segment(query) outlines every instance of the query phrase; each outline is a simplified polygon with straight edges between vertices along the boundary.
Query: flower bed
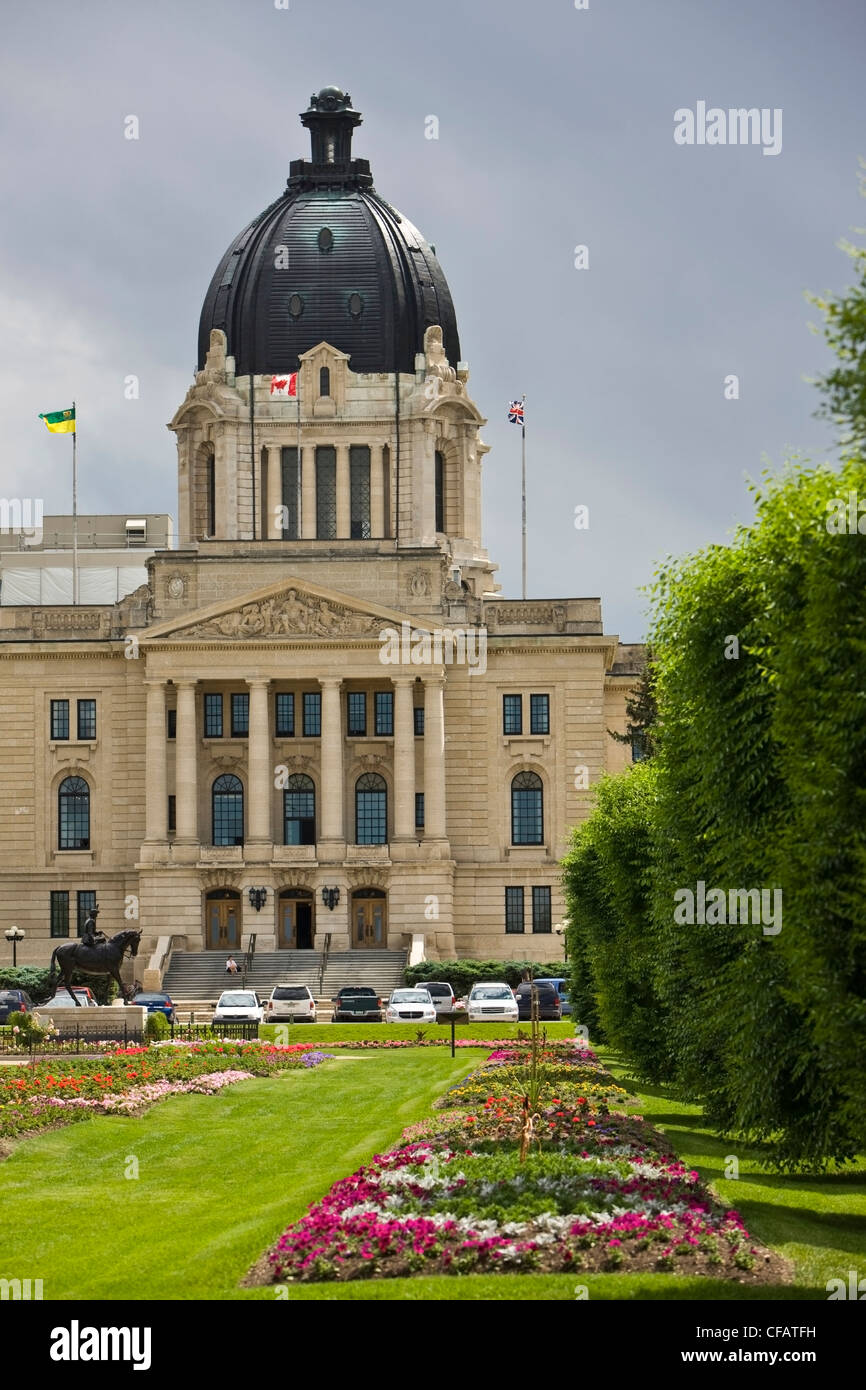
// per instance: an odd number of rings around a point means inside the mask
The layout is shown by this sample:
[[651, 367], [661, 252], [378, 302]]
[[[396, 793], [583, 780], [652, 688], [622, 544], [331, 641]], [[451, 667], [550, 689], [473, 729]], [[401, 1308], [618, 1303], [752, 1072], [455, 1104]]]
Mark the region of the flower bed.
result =
[[10, 1137], [86, 1117], [90, 1113], [135, 1113], [150, 1104], [171, 1095], [193, 1092], [211, 1095], [228, 1084], [285, 1070], [316, 1067], [329, 1056], [307, 1043], [281, 1047], [270, 1043], [219, 1040], [200, 1044], [160, 1044], [113, 1048], [97, 1058], [65, 1056], [28, 1065], [4, 1067], [0, 1073], [0, 1137]]
[[592, 1272], [617, 1270], [703, 1274], [751, 1283], [786, 1281], [785, 1262], [752, 1242], [737, 1212], [724, 1208], [667, 1148], [664, 1137], [637, 1117], [610, 1111], [605, 1098], [619, 1090], [589, 1049], [545, 1049], [535, 1077], [548, 1094], [528, 1103], [529, 1068], [518, 1065], [526, 1056], [508, 1043], [443, 1099], [449, 1108], [405, 1130], [400, 1145], [338, 1183], [302, 1219], [290, 1227], [250, 1273], [247, 1283], [310, 1281], [494, 1271]]

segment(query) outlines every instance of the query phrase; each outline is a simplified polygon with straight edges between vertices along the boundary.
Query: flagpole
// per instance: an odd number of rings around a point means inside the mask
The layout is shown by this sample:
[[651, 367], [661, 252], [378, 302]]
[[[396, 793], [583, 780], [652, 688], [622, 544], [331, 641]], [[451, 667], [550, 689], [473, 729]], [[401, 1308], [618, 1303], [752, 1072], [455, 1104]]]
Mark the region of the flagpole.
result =
[[526, 452], [525, 429], [525, 393], [522, 398], [524, 411], [521, 421], [522, 439], [522, 596], [525, 601], [527, 595], [527, 538], [526, 515]]
[[302, 503], [302, 457], [301, 434], [301, 385], [302, 363], [299, 356], [299, 366], [296, 383], [297, 387], [297, 434], [296, 457], [296, 539], [300, 540], [303, 534], [301, 513]]
[[79, 605], [78, 543], [77, 494], [77, 413], [75, 400], [73, 400], [73, 413], [72, 450], [73, 455], [72, 482], [73, 579], [73, 605]]

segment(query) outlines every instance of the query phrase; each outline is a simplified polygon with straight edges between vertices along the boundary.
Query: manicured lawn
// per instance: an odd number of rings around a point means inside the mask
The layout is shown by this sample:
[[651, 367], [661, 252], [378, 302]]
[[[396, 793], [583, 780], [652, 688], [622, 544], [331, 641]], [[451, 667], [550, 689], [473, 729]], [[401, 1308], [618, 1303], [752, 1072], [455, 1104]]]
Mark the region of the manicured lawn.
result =
[[[300, 1042], [312, 1042], [317, 1047], [337, 1042], [363, 1041], [368, 1042], [389, 1039], [414, 1041], [420, 1031], [426, 1040], [450, 1041], [450, 1026], [439, 1024], [391, 1024], [300, 1023], [282, 1026], [287, 1029], [287, 1037], [276, 1038], [276, 1031], [281, 1025], [261, 1025], [258, 1035], [271, 1041]], [[528, 1036], [530, 1023], [471, 1023], [458, 1025], [455, 1031], [456, 1040], [515, 1038], [519, 1029]], [[542, 1024], [549, 1038], [569, 1038], [574, 1036], [574, 1027], [570, 1019], [561, 1022]]]
[[[453, 1060], [445, 1048], [389, 1053], [346, 1054], [318, 1069], [240, 1083], [215, 1096], [185, 1096], [164, 1101], [139, 1118], [99, 1117], [23, 1141], [0, 1166], [0, 1204], [5, 1232], [0, 1277], [42, 1277], [45, 1299], [189, 1299], [274, 1298], [273, 1289], [239, 1290], [238, 1281], [287, 1224], [299, 1216], [337, 1180], [398, 1139], [403, 1126], [422, 1117], [445, 1088], [462, 1077], [486, 1054], [466, 1049]], [[131, 1156], [138, 1160], [139, 1178], [125, 1178]]]

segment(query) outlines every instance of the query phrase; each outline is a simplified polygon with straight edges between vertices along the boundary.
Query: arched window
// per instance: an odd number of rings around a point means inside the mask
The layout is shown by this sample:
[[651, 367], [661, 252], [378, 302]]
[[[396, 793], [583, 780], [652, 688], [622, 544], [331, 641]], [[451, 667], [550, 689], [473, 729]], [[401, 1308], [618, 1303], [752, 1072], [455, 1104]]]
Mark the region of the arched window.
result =
[[330, 397], [330, 371], [328, 367], [320, 367], [319, 393], [321, 397]]
[[313, 780], [304, 774], [293, 774], [288, 778], [283, 797], [284, 805], [284, 845], [308, 845], [315, 844], [315, 792]]
[[387, 790], [385, 781], [379, 774], [367, 773], [361, 776], [356, 783], [356, 844], [385, 844], [387, 839]]
[[435, 453], [435, 530], [439, 533], [445, 533], [445, 466], [443, 454], [438, 449]]
[[517, 774], [513, 779], [511, 785], [512, 813], [512, 844], [539, 845], [543, 843], [543, 794], [542, 781], [536, 773], [525, 771]]
[[244, 824], [243, 787], [239, 778], [232, 774], [222, 774], [214, 782], [212, 792], [213, 846], [230, 846], [244, 844]]
[[59, 837], [58, 842], [60, 850], [86, 850], [90, 848], [90, 789], [88, 783], [81, 777], [74, 776], [64, 779], [60, 784], [58, 794], [58, 819]]

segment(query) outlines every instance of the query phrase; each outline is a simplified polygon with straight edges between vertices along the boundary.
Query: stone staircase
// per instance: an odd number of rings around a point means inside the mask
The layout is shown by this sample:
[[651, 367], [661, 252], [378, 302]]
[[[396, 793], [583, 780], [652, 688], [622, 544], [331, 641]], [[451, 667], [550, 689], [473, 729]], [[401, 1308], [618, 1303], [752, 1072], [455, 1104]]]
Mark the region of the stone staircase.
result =
[[[403, 984], [408, 952], [399, 950], [353, 950], [329, 954], [321, 990], [322, 953], [311, 950], [285, 950], [255, 953], [245, 986], [255, 990], [264, 1001], [277, 983], [307, 984], [316, 999], [328, 1003], [339, 989], [351, 985], [371, 986], [381, 998]], [[225, 953], [205, 951], [201, 952], [174, 952], [162, 986], [180, 1008], [203, 1007], [216, 1001], [223, 989], [241, 986], [241, 977], [225, 975]], [[242, 965], [243, 955], [237, 954], [238, 965]]]

